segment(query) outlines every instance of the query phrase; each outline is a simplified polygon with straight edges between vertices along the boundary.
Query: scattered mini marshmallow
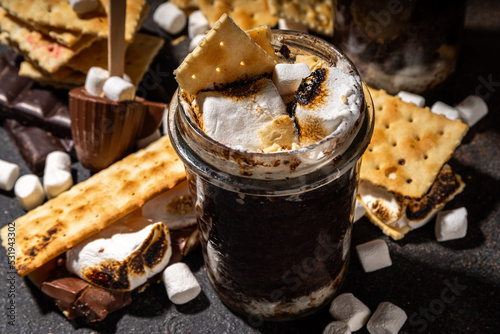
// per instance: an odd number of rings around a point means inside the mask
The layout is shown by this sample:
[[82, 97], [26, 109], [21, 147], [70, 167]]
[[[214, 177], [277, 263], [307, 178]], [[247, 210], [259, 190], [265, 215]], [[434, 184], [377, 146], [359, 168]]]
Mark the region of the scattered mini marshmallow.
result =
[[308, 31], [308, 29], [306, 25], [289, 20], [283, 19], [285, 18], [280, 18], [278, 24], [278, 28], [284, 30], [292, 30], [306, 32]]
[[448, 119], [453, 120], [459, 119], [460, 117], [458, 110], [450, 106], [443, 102], [439, 101], [437, 101], [432, 105], [431, 110], [433, 113], [437, 114], [441, 114], [447, 117]]
[[89, 69], [86, 77], [85, 84], [85, 90], [90, 94], [94, 96], [100, 96], [103, 91], [104, 82], [105, 83], [109, 76], [109, 72], [102, 68], [94, 66]]
[[48, 173], [55, 170], [61, 170], [69, 172], [71, 171], [71, 158], [69, 154], [65, 152], [61, 151], [53, 151], [48, 154], [46, 158], [45, 163], [44, 174]]
[[355, 204], [355, 208], [353, 222], [355, 222], [357, 221], [365, 215], [366, 211], [366, 209], [361, 202], [357, 199], [356, 198]]
[[16, 164], [2, 160], [0, 158], [0, 189], [7, 191], [11, 191], [13, 188], [15, 183], [19, 176], [20, 170], [19, 166]]
[[194, 36], [191, 40], [189, 44], [189, 52], [193, 51], [198, 45], [199, 43], [205, 36], [204, 34], [199, 34], [195, 36]]
[[156, 24], [161, 28], [170, 34], [177, 34], [181, 32], [185, 27], [187, 22], [187, 15], [172, 2], [166, 2], [157, 7], [153, 15], [153, 19]]
[[342, 321], [333, 321], [326, 326], [322, 333], [323, 334], [350, 334], [352, 333], [350, 328], [349, 328], [348, 324]]
[[423, 96], [416, 94], [404, 91], [399, 91], [401, 92], [398, 92], [397, 96], [401, 98], [401, 100], [408, 103], [412, 103], [419, 107], [423, 108], [425, 105], [425, 99]]
[[277, 64], [274, 70], [272, 79], [280, 95], [283, 96], [294, 94], [299, 86], [302, 80], [310, 75], [311, 71], [306, 63], [296, 63], [294, 64]]
[[90, 12], [94, 10], [98, 7], [98, 0], [69, 0], [69, 3], [72, 9], [78, 14], [85, 14]]
[[394, 334], [398, 333], [406, 321], [407, 317], [406, 313], [402, 309], [395, 305], [389, 302], [381, 302], [367, 324], [367, 329], [369, 333], [374, 334]]
[[113, 76], [106, 80], [103, 87], [103, 90], [105, 97], [112, 101], [116, 101], [133, 100], [135, 96], [135, 88], [132, 83], [128, 82], [124, 79], [117, 76]]
[[27, 174], [20, 177], [15, 184], [14, 189], [15, 194], [22, 207], [27, 211], [28, 211], [42, 204], [45, 198], [45, 195], [40, 180], [37, 175], [31, 174]]
[[136, 144], [137, 148], [141, 149], [147, 146], [151, 143], [155, 141], [161, 137], [161, 135], [159, 129], [158, 129], [153, 132], [153, 133], [146, 137], [137, 140]]
[[48, 199], [53, 198], [72, 187], [73, 183], [73, 179], [71, 173], [71, 172], [65, 170], [59, 169], [54, 169], [56, 170], [51, 170], [44, 173], [43, 182], [43, 187], [46, 195]]
[[467, 216], [467, 211], [465, 207], [461, 207], [453, 210], [442, 211], [437, 214], [435, 229], [435, 234], [437, 241], [441, 242], [444, 241], [457, 239], [465, 237], [467, 230], [467, 223], [468, 225]]
[[369, 308], [351, 293], [344, 293], [337, 296], [332, 302], [329, 311], [333, 318], [347, 323], [351, 331], [356, 331], [362, 328], [368, 320], [371, 314], [371, 312]]
[[378, 270], [392, 265], [388, 247], [385, 241], [381, 239], [376, 239], [363, 244], [357, 245], [356, 248], [357, 253], [362, 266], [365, 272], [370, 272]]
[[470, 127], [474, 125], [488, 113], [488, 107], [485, 101], [480, 97], [475, 95], [471, 95], [467, 97], [457, 105], [455, 107], [458, 111], [462, 120]]
[[188, 37], [191, 38], [191, 39], [200, 34], [203, 35], [209, 30], [210, 26], [208, 21], [206, 17], [201, 10], [195, 10], [189, 15], [188, 22]]
[[178, 262], [167, 267], [162, 274], [163, 281], [165, 285], [169, 299], [175, 304], [184, 304], [196, 298], [201, 291], [201, 288], [188, 266], [182, 262]]

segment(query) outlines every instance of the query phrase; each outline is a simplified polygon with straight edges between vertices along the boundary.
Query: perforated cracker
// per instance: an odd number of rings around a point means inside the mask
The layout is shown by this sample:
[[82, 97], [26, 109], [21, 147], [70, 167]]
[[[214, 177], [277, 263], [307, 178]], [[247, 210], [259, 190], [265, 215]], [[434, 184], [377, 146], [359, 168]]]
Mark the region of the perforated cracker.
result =
[[174, 72], [180, 87], [191, 94], [196, 94], [202, 90], [224, 85], [264, 74], [270, 74], [274, 69], [276, 62], [243, 31], [234, 22], [226, 13], [219, 20], [195, 49], [184, 60]]
[[234, 0], [230, 1], [226, 0], [196, 0], [197, 3], [200, 9], [207, 18], [212, 27], [224, 12], [229, 15], [243, 30], [251, 29], [260, 25], [268, 25], [273, 26], [278, 23], [278, 18], [272, 15], [268, 7], [267, 0]]
[[370, 89], [375, 108], [375, 125], [372, 140], [362, 158], [360, 177], [378, 186], [382, 186], [391, 192], [411, 198], [420, 198], [428, 191], [445, 162], [449, 160], [455, 149], [460, 143], [468, 128], [461, 120], [449, 120], [445, 116], [432, 113], [428, 108], [420, 108], [410, 103], [405, 103], [398, 97], [392, 96], [381, 90]]
[[[146, 148], [128, 156], [82, 182], [77, 184], [65, 192], [29, 212], [15, 221], [16, 231], [16, 239], [15, 266], [19, 275], [24, 276], [87, 238], [103, 229], [122, 217], [143, 205], [145, 201], [162, 192], [172, 188], [185, 178], [184, 165], [176, 155], [168, 138], [164, 136]], [[7, 225], [1, 231], [4, 247], [7, 246]]]

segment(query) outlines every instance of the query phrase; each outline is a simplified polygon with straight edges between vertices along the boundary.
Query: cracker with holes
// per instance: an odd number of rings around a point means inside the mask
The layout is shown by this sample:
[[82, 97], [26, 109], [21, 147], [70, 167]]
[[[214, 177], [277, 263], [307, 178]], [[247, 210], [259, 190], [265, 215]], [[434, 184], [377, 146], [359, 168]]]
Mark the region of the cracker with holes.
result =
[[199, 45], [185, 59], [174, 72], [177, 81], [182, 89], [190, 94], [196, 94], [202, 90], [221, 88], [231, 83], [251, 79], [263, 75], [269, 75], [273, 72], [276, 62], [242, 30], [241, 30], [227, 14], [223, 14]]

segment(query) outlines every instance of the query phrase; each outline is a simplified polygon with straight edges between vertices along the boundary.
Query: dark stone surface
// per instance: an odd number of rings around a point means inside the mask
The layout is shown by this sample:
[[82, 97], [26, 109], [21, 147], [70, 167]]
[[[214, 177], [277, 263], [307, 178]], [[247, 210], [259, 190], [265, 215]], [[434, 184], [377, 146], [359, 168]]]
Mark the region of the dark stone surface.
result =
[[[406, 333], [498, 333], [500, 326], [500, 212], [500, 76], [497, 47], [500, 36], [500, 3], [496, 1], [470, 1], [466, 28], [464, 35], [464, 46], [457, 72], [442, 89], [427, 96], [428, 105], [439, 99], [453, 106], [469, 94], [483, 94], [489, 107], [489, 114], [470, 130], [450, 162], [452, 166], [463, 178], [467, 185], [464, 192], [447, 205], [446, 210], [465, 206], [468, 211], [468, 233], [464, 239], [438, 243], [434, 236], [434, 222], [408, 234], [403, 240], [395, 242], [384, 235], [364, 217], [354, 225], [352, 246], [377, 238], [387, 240], [393, 262], [393, 266], [371, 273], [364, 273], [356, 256], [352, 256], [347, 279], [342, 291], [351, 292], [366, 304], [373, 312], [381, 301], [389, 301], [403, 308], [409, 317], [403, 328]], [[325, 308], [304, 319], [290, 322], [257, 324], [230, 312], [219, 300], [208, 282], [200, 249], [185, 259], [202, 285], [202, 295], [186, 305], [176, 306], [169, 302], [163, 284], [153, 285], [141, 294], [135, 295], [131, 305], [110, 315], [104, 322], [93, 324], [71, 323], [28, 280], [15, 276], [15, 297], [9, 296], [11, 272], [8, 268], [6, 253], [2, 247], [0, 253], [0, 333], [255, 333], [320, 333], [332, 319]], [[11, 192], [0, 191], [0, 227], [25, 214]], [[4, 129], [0, 127], [0, 158], [21, 165], [21, 175], [30, 172], [6, 134]], [[75, 162], [72, 166], [76, 182], [89, 178], [90, 173]], [[8, 325], [7, 308], [15, 300], [15, 327]], [[356, 333], [367, 333], [366, 326]]]

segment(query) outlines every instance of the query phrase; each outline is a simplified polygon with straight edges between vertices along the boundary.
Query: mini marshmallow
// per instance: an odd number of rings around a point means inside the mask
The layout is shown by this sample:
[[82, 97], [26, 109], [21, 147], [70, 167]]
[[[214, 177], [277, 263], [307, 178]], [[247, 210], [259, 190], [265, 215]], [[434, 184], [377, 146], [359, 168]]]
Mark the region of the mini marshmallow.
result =
[[189, 52], [193, 51], [198, 45], [199, 43], [205, 36], [204, 34], [199, 34], [195, 36], [191, 39], [189, 46]]
[[368, 320], [371, 314], [371, 312], [369, 308], [351, 293], [343, 293], [335, 298], [332, 302], [329, 311], [333, 318], [347, 323], [351, 331], [356, 331], [362, 328]]
[[431, 111], [436, 114], [441, 114], [447, 117], [448, 119], [453, 120], [459, 119], [460, 116], [458, 110], [440, 101], [436, 101], [433, 105], [432, 104]]
[[19, 166], [16, 164], [2, 160], [0, 158], [0, 189], [7, 191], [11, 191], [15, 183], [19, 176], [20, 170]]
[[201, 288], [188, 266], [182, 262], [178, 262], [167, 267], [162, 274], [163, 281], [165, 285], [169, 299], [175, 304], [184, 304], [196, 298], [201, 291]]
[[370, 334], [397, 334], [407, 320], [407, 316], [404, 310], [393, 304], [389, 302], [381, 302], [367, 324], [367, 329]]
[[272, 79], [280, 95], [283, 96], [294, 94], [299, 86], [302, 80], [311, 74], [311, 71], [306, 63], [296, 63], [294, 64], [277, 64], [274, 70]]
[[183, 30], [186, 25], [187, 21], [187, 17], [185, 13], [174, 4], [171, 2], [165, 2], [159, 6], [156, 10], [153, 15], [153, 19], [156, 24], [161, 28], [170, 34], [178, 34]]
[[437, 241], [441, 242], [444, 241], [457, 239], [465, 237], [467, 230], [467, 223], [468, 225], [467, 216], [467, 211], [465, 207], [462, 207], [457, 209], [452, 210], [442, 211], [437, 214], [435, 229], [435, 234]]
[[204, 35], [207, 31], [210, 28], [209, 23], [206, 17], [201, 10], [197, 10], [192, 12], [189, 16], [188, 21], [188, 34], [189, 38], [193, 39], [196, 35]]
[[129, 82], [122, 78], [114, 76], [106, 80], [103, 87], [103, 90], [105, 97], [112, 101], [116, 101], [133, 100], [135, 96], [135, 88], [133, 84]]
[[153, 132], [153, 133], [146, 137], [137, 140], [136, 144], [137, 148], [141, 149], [147, 146], [151, 143], [155, 141], [161, 137], [161, 135], [159, 129], [158, 129]]
[[102, 68], [94, 66], [90, 68], [87, 74], [85, 82], [85, 90], [90, 94], [94, 96], [100, 96], [103, 91], [104, 82], [105, 83], [109, 76], [109, 72]]
[[326, 326], [322, 333], [323, 334], [350, 334], [352, 333], [350, 328], [349, 328], [348, 324], [342, 321], [333, 321]]
[[285, 18], [280, 18], [278, 24], [279, 29], [286, 30], [292, 30], [306, 32], [308, 31], [308, 29], [306, 25], [292, 21], [284, 19]]
[[15, 194], [22, 207], [27, 211], [28, 211], [42, 204], [45, 198], [44, 192], [40, 180], [36, 175], [32, 174], [28, 174], [20, 177], [15, 184], [14, 189]]
[[408, 103], [412, 103], [419, 107], [423, 108], [425, 105], [425, 99], [423, 96], [416, 94], [404, 91], [401, 91], [396, 95], [401, 98], [401, 100]]
[[357, 245], [356, 248], [357, 253], [362, 266], [365, 272], [370, 272], [378, 270], [392, 265], [388, 247], [385, 241], [380, 239], [376, 239], [363, 244]]
[[71, 158], [69, 154], [65, 152], [59, 151], [53, 151], [47, 155], [45, 162], [44, 174], [50, 173], [52, 171], [57, 170], [61, 170], [69, 172], [71, 171]]
[[353, 222], [355, 222], [357, 221], [365, 215], [366, 211], [366, 209], [358, 199], [356, 199], [355, 204], [355, 208]]
[[74, 12], [78, 14], [83, 14], [88, 13], [96, 9], [98, 5], [98, 0], [69, 0], [69, 3]]
[[462, 120], [470, 127], [474, 125], [488, 113], [488, 107], [485, 101], [481, 97], [473, 95], [467, 97], [457, 105], [455, 107], [458, 111]]
[[65, 170], [59, 169], [53, 169], [55, 170], [46, 171], [44, 174], [43, 183], [43, 187], [48, 199], [53, 198], [57, 196], [61, 193], [69, 189], [73, 184], [73, 180], [71, 172]]

